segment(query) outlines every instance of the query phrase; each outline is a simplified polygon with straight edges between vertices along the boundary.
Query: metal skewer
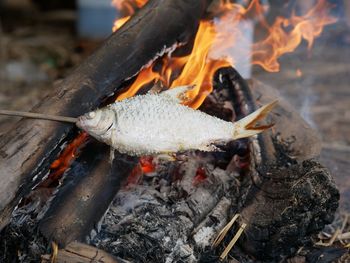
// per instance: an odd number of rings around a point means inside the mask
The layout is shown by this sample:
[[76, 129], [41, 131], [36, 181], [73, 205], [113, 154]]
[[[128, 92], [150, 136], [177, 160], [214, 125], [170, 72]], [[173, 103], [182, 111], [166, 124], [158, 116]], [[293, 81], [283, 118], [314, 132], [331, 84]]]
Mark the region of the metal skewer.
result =
[[16, 111], [4, 110], [0, 110], [0, 115], [15, 116], [23, 117], [28, 118], [40, 119], [47, 120], [58, 121], [62, 122], [75, 123], [77, 122], [77, 118], [60, 116], [50, 115], [37, 113], [27, 112]]

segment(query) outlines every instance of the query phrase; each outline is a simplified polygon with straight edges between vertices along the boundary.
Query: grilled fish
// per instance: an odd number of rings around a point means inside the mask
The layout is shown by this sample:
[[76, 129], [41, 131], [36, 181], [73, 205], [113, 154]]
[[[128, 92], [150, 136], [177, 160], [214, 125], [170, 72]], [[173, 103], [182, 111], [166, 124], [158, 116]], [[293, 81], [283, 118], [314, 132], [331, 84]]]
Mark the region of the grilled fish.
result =
[[157, 94], [149, 94], [136, 96], [110, 105], [104, 108], [93, 111], [79, 117], [77, 122], [77, 126], [97, 139], [111, 146], [115, 149], [122, 153], [135, 156], [175, 153], [181, 151], [193, 150], [210, 151], [216, 150], [215, 144], [220, 143], [225, 143], [236, 139], [253, 136], [272, 126], [271, 125], [265, 126], [255, 127], [255, 123], [266, 116], [270, 112], [277, 102], [275, 101], [262, 107], [256, 111], [235, 123], [228, 122], [191, 108], [181, 104], [186, 97], [186, 92], [193, 87], [187, 86], [182, 86]]

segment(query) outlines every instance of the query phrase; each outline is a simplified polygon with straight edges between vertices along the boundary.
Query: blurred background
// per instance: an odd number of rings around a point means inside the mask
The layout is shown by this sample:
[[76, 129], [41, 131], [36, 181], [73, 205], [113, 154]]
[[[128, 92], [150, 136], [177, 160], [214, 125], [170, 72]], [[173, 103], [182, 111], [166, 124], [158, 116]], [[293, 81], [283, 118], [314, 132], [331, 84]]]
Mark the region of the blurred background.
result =
[[[44, 97], [49, 90], [53, 87], [53, 83], [65, 77], [111, 33], [114, 20], [121, 15], [112, 5], [110, 0], [81, 0], [77, 1], [65, 0], [0, 0], [0, 108], [12, 110], [29, 110]], [[341, 210], [344, 214], [350, 211], [350, 125], [350, 0], [329, 0], [334, 6], [331, 13], [339, 19], [336, 23], [325, 27], [324, 32], [315, 42], [311, 51], [304, 42], [294, 53], [281, 56], [281, 70], [277, 73], [269, 73], [258, 67], [244, 67], [242, 63], [237, 62], [237, 68], [244, 77], [258, 79], [278, 89], [281, 93], [320, 134], [323, 142], [322, 163], [330, 169], [341, 191]], [[303, 14], [315, 4], [315, 0], [270, 0], [264, 1], [269, 8], [267, 20], [273, 20], [276, 16], [288, 14], [292, 8], [298, 13]], [[16, 118], [0, 117], [0, 134], [9, 129]], [[259, 34], [259, 28], [252, 23], [247, 31], [253, 41]], [[247, 5], [248, 1], [237, 1]], [[250, 43], [242, 43], [249, 47]]]

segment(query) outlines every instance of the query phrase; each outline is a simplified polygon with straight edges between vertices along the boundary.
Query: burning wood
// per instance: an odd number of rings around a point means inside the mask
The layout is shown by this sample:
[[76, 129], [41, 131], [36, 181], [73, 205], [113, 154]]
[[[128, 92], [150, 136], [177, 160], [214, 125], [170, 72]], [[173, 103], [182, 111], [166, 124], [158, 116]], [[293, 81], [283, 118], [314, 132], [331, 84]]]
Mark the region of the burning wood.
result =
[[[152, 0], [126, 24], [106, 41], [103, 46], [99, 49], [68, 77], [57, 85], [48, 97], [37, 106], [34, 111], [54, 115], [78, 116], [100, 105], [107, 96], [114, 93], [121, 83], [137, 74], [142, 67], [179, 43], [186, 42], [196, 28], [207, 4], [205, 0], [187, 1], [164, 1]], [[0, 230], [7, 224], [14, 208], [22, 197], [28, 193], [34, 185], [38, 183], [46, 173], [50, 164], [56, 157], [62, 142], [72, 130], [71, 125], [23, 119], [8, 133], [2, 135], [0, 139], [0, 164], [2, 168], [0, 174]], [[159, 24], [168, 25], [159, 31]], [[169, 23], [169, 17], [173, 18], [175, 22]], [[130, 53], [134, 55], [130, 60]]]
[[[95, 141], [89, 143], [82, 154], [78, 159], [75, 164], [67, 173], [65, 178], [54, 197], [47, 212], [40, 222], [39, 227], [41, 231], [48, 239], [52, 239], [62, 246], [76, 240], [83, 241], [93, 229], [97, 228], [99, 222], [108, 208], [115, 195], [134, 167], [137, 163], [137, 159], [117, 154], [111, 164], [109, 157], [110, 148]], [[81, 172], [88, 171], [88, 174]]]

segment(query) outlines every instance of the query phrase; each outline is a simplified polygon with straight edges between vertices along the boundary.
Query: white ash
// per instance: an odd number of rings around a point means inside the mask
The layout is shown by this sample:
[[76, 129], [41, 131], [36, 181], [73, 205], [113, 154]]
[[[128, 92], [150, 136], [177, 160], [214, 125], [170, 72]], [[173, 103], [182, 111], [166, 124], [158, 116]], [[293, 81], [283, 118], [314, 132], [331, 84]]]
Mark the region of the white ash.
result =
[[197, 262], [197, 260], [195, 256], [192, 254], [194, 253], [192, 249], [188, 244], [184, 243], [182, 239], [177, 240], [177, 241], [172, 253], [166, 258], [165, 262], [168, 263], [174, 263], [179, 262], [188, 263], [192, 263]]
[[[193, 250], [208, 244], [215, 236], [226, 221], [228, 211], [231, 203], [228, 198], [222, 199], [222, 193], [232, 197], [236, 195], [236, 180], [234, 174], [213, 166], [209, 163], [202, 163], [213, 159], [209, 153], [199, 158], [194, 158], [186, 160], [172, 162], [167, 164], [160, 160], [159, 167], [162, 171], [157, 173], [153, 178], [144, 177], [140, 185], [131, 186], [127, 189], [119, 191], [103, 221], [100, 233], [93, 239], [91, 243], [113, 254], [121, 256], [125, 259], [131, 259], [136, 262], [143, 262], [140, 258], [147, 258], [153, 262], [180, 262], [196, 262], [196, 254]], [[196, 175], [197, 167], [204, 167], [208, 178], [197, 186], [193, 186], [193, 180]], [[170, 181], [173, 175], [179, 173], [182, 180]], [[207, 226], [208, 236], [203, 235]], [[198, 241], [202, 235], [203, 242]], [[193, 233], [198, 235], [193, 239]], [[178, 241], [182, 239], [182, 245]], [[207, 221], [209, 217], [212, 221]]]
[[214, 234], [214, 229], [211, 227], [203, 227], [193, 236], [195, 243], [201, 247], [205, 247], [210, 245], [210, 241], [211, 241]]
[[228, 221], [227, 215], [229, 214], [229, 210], [232, 204], [231, 200], [230, 200], [225, 197], [223, 197], [220, 201], [207, 217], [199, 224], [193, 232], [193, 239], [196, 243], [197, 246], [203, 249], [210, 246], [220, 230], [226, 225]]

